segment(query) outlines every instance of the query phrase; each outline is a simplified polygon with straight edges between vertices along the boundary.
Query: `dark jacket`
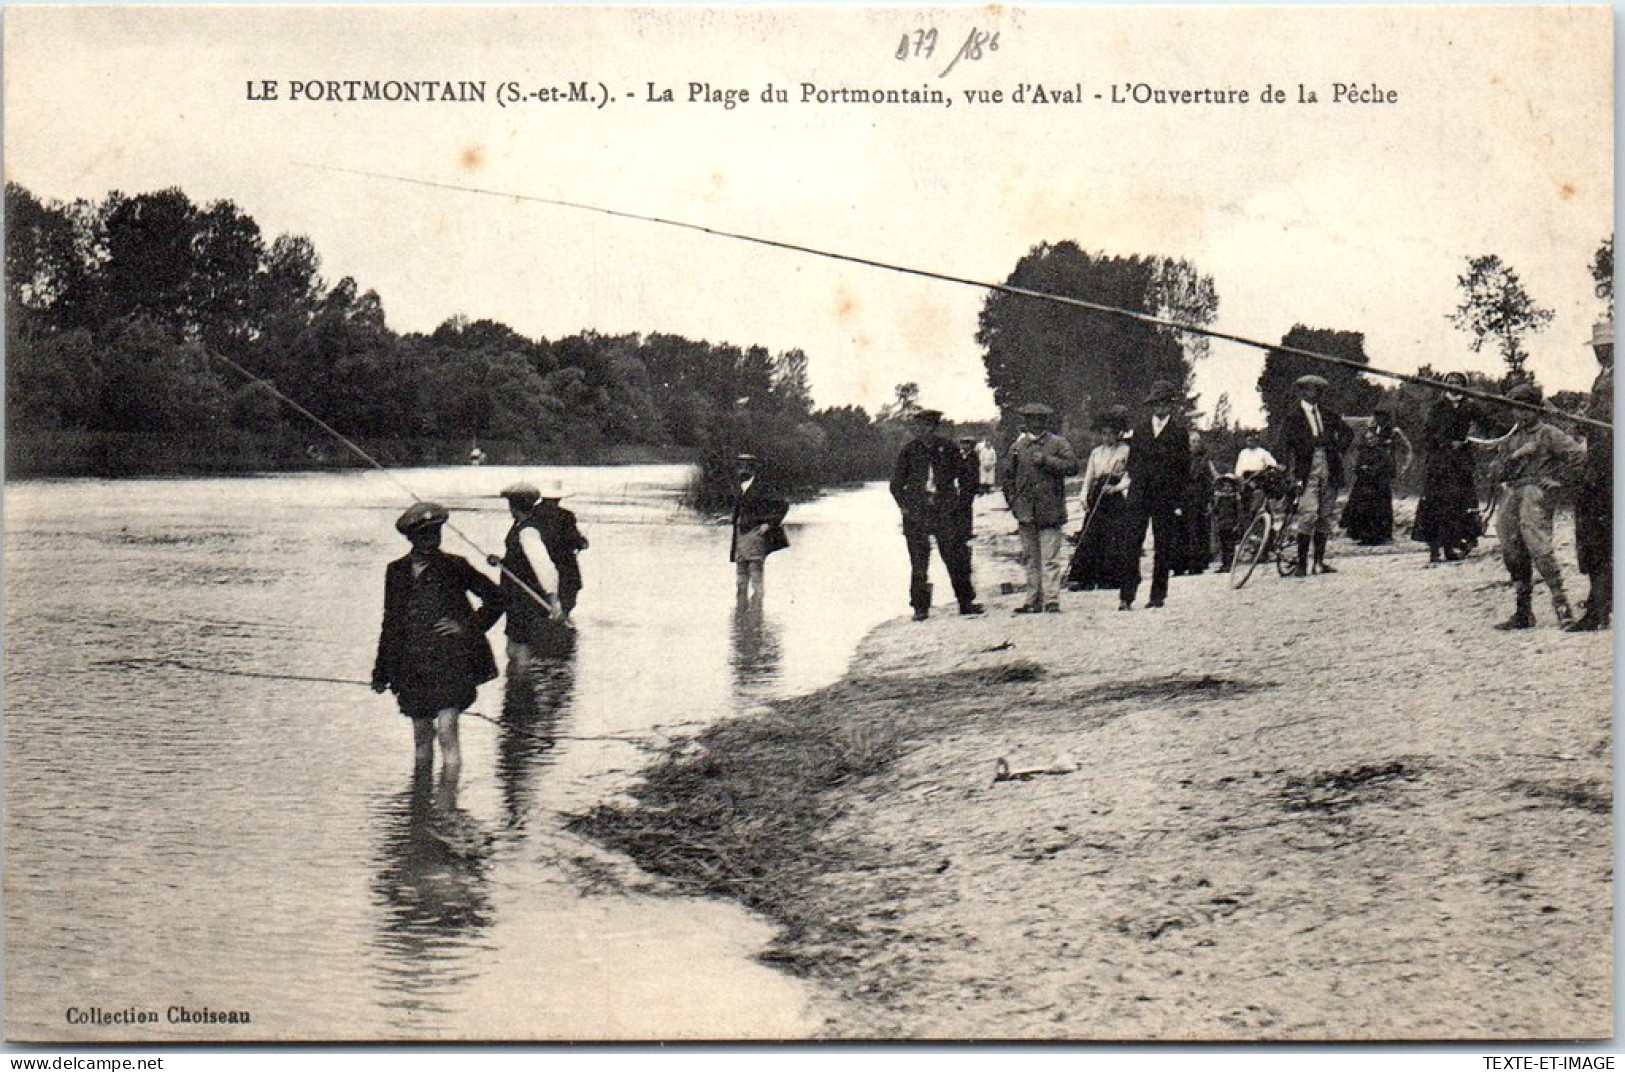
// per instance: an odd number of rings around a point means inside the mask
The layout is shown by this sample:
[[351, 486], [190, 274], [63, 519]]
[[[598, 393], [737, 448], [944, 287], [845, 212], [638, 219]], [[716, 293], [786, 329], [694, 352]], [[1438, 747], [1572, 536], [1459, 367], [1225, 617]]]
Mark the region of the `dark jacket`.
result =
[[1169, 419], [1160, 436], [1154, 436], [1151, 419], [1147, 418], [1135, 426], [1131, 434], [1128, 467], [1131, 500], [1148, 513], [1166, 513], [1184, 507], [1190, 480], [1192, 464], [1189, 428], [1175, 416]]
[[561, 589], [572, 584], [579, 588], [581, 581], [577, 555], [589, 546], [588, 540], [579, 530], [575, 513], [569, 510], [552, 504], [544, 500], [531, 513], [529, 521], [537, 530], [558, 575]]
[[732, 519], [732, 530], [730, 544], [730, 562], [736, 561], [738, 539], [741, 533], [747, 533], [764, 524], [769, 526], [765, 539], [765, 552], [769, 554], [789, 547], [789, 541], [782, 524], [789, 508], [788, 501], [773, 491], [764, 481], [761, 475], [757, 475], [747, 490], [736, 495]]
[[[410, 649], [411, 635], [445, 616], [463, 626], [464, 632], [454, 639], [461, 650], [462, 669], [474, 685], [495, 679], [497, 667], [485, 634], [503, 614], [503, 597], [498, 585], [459, 556], [440, 553], [433, 555], [420, 578], [413, 579], [411, 553], [390, 563], [386, 569], [384, 615], [372, 681], [393, 686], [401, 682], [405, 665], [414, 656]], [[414, 620], [411, 613], [413, 587], [431, 586], [425, 613], [418, 616], [424, 620]], [[469, 592], [481, 602], [477, 612], [468, 600]]]
[[974, 498], [975, 477], [966, 485], [969, 468], [959, 447], [943, 437], [933, 435], [909, 440], [898, 453], [890, 485], [891, 494], [898, 505], [906, 522], [935, 528], [957, 524], [961, 504], [968, 498]]
[[1334, 488], [1342, 488], [1344, 481], [1344, 452], [1352, 441], [1353, 433], [1340, 414], [1324, 403], [1318, 405], [1322, 434], [1317, 438], [1312, 434], [1308, 418], [1301, 405], [1296, 400], [1283, 419], [1276, 455], [1282, 458], [1292, 478], [1300, 483], [1306, 480], [1310, 471], [1315, 449], [1325, 450], [1329, 484]]
[[522, 531], [528, 527], [536, 528], [533, 517], [513, 523], [505, 538], [505, 551], [502, 561], [503, 570], [499, 582], [506, 619], [505, 632], [507, 637], [528, 644], [534, 636], [539, 623], [551, 617], [549, 607], [535, 597], [549, 595], [535, 571], [521, 541]]

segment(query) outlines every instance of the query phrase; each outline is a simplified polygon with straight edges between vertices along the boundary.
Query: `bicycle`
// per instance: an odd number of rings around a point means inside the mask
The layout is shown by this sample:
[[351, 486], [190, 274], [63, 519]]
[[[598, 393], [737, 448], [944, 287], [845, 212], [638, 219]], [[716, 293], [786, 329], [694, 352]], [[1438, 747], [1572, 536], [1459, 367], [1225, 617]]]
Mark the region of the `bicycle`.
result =
[[1297, 511], [1297, 491], [1283, 468], [1272, 467], [1247, 475], [1243, 480], [1243, 494], [1258, 503], [1236, 546], [1231, 573], [1231, 587], [1238, 590], [1247, 583], [1259, 563], [1274, 557], [1280, 577], [1285, 577], [1296, 568], [1295, 550], [1290, 542], [1280, 538], [1293, 525]]

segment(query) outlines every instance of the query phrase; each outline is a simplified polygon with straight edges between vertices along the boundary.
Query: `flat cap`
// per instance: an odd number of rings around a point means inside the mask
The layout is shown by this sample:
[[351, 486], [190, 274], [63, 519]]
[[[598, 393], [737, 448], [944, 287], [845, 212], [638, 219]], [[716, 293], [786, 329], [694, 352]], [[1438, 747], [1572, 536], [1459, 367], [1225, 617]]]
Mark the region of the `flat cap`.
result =
[[1048, 416], [1053, 415], [1054, 411], [1052, 407], [1039, 402], [1031, 402], [1018, 407], [1017, 414], [1024, 416]]
[[1605, 319], [1597, 322], [1594, 326], [1590, 343], [1591, 347], [1613, 346], [1615, 339], [1614, 327], [1611, 320]]
[[518, 501], [532, 503], [536, 502], [541, 496], [540, 490], [533, 484], [526, 482], [518, 482], [505, 487], [500, 493], [501, 497], [513, 501]]
[[1329, 382], [1324, 378], [1315, 374], [1306, 374], [1297, 378], [1294, 382], [1294, 386], [1299, 388], [1308, 387], [1313, 387], [1324, 389], [1329, 388]]
[[941, 421], [944, 415], [941, 410], [928, 408], [922, 408], [917, 410], [912, 414], [911, 419], [928, 421], [933, 423]]
[[439, 504], [431, 502], [418, 502], [409, 507], [396, 521], [395, 526], [400, 533], [407, 534], [445, 523], [450, 515], [447, 509]]

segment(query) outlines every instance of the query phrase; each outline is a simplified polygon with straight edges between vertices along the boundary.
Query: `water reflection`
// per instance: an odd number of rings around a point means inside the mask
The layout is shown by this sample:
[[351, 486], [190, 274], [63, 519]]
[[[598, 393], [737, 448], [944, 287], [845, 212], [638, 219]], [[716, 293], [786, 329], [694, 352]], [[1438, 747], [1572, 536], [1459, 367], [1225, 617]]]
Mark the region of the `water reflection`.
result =
[[504, 687], [503, 711], [495, 770], [501, 790], [506, 828], [518, 830], [533, 807], [536, 780], [541, 768], [551, 765], [561, 718], [569, 708], [575, 690], [577, 633], [570, 628], [545, 622], [528, 650], [510, 651]]
[[415, 766], [409, 789], [385, 802], [380, 810], [381, 842], [376, 861], [373, 902], [380, 910], [375, 949], [382, 955], [380, 984], [385, 993], [381, 1003], [385, 1008], [415, 1014], [446, 1012], [441, 999], [475, 974], [462, 955], [493, 920], [485, 868], [491, 853], [491, 837], [457, 802], [457, 780], [442, 777], [436, 785], [429, 768]]
[[742, 698], [754, 697], [765, 694], [780, 679], [782, 656], [779, 627], [765, 616], [760, 601], [748, 601], [737, 604], [733, 616], [731, 639], [732, 645], [730, 662], [736, 691]]

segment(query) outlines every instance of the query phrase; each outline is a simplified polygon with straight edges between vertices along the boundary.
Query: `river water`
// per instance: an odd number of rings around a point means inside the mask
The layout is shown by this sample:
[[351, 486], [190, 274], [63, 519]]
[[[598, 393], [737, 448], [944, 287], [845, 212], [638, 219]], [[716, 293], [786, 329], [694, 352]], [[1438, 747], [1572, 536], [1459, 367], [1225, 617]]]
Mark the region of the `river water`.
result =
[[[437, 468], [396, 473], [414, 492], [452, 507], [452, 523], [485, 549], [500, 549], [508, 514], [495, 492], [511, 480], [562, 477], [589, 540], [575, 643], [547, 663], [532, 693], [485, 685], [473, 710], [502, 722], [462, 719], [463, 771], [458, 784], [413, 778], [409, 723], [361, 684], [289, 680], [271, 675], [367, 680], [378, 633], [384, 565], [407, 549], [391, 524], [409, 498], [382, 472], [216, 480], [80, 481], [9, 484], [5, 500], [5, 1028], [19, 1040], [788, 1038], [816, 1029], [804, 987], [752, 959], [771, 937], [769, 926], [728, 903], [609, 892], [589, 881], [598, 851], [562, 829], [565, 818], [627, 789], [657, 743], [769, 698], [833, 682], [868, 628], [906, 609], [907, 567], [894, 509], [882, 485], [834, 493], [791, 510], [791, 549], [769, 560], [764, 614], [736, 614], [727, 529], [679, 509], [682, 466], [565, 469]], [[249, 1012], [249, 1025], [170, 1023], [171, 1007]], [[447, 530], [444, 548], [478, 562], [481, 555]], [[156, 1015], [156, 1024], [97, 1024], [129, 1013]], [[501, 624], [490, 633], [502, 663]]]

